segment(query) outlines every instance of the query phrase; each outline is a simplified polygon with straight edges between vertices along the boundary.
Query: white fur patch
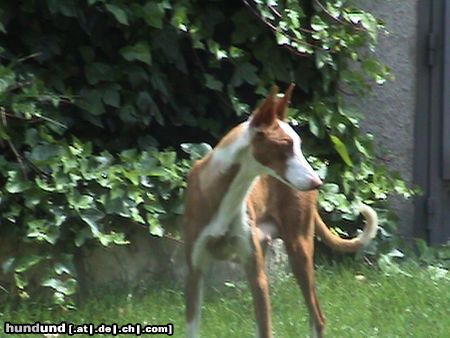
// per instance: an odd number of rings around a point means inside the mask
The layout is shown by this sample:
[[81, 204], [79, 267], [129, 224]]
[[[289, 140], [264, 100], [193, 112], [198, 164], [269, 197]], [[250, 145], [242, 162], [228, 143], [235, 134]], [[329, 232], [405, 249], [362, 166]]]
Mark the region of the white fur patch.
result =
[[293, 146], [294, 154], [298, 154], [301, 153], [301, 140], [299, 136], [292, 128], [289, 124], [283, 121], [278, 120], [279, 125], [283, 130], [293, 141]]
[[376, 212], [369, 205], [361, 204], [360, 208], [360, 212], [364, 217], [367, 223], [362, 233], [358, 235], [358, 237], [363, 245], [364, 246], [368, 245], [372, 239], [376, 236], [378, 229], [378, 217]]
[[242, 150], [250, 145], [251, 139], [251, 134], [249, 122], [247, 121], [242, 124], [242, 128], [241, 132], [235, 140], [231, 143], [224, 147], [215, 148], [213, 154], [212, 161], [219, 170], [223, 172], [227, 170], [231, 166], [236, 163], [237, 158], [239, 154]]
[[307, 190], [315, 187], [320, 180], [317, 174], [305, 158], [301, 150], [301, 142], [300, 138], [288, 124], [282, 121], [279, 121], [279, 125], [283, 130], [293, 141], [293, 156], [288, 160], [285, 175], [285, 180], [293, 187], [300, 190]]

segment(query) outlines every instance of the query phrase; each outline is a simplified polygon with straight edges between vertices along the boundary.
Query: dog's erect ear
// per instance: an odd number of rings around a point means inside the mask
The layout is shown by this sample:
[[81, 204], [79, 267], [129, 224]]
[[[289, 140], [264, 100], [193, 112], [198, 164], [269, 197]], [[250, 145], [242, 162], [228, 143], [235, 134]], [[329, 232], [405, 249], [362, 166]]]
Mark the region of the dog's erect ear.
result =
[[269, 94], [259, 107], [255, 110], [251, 118], [251, 124], [250, 122], [251, 127], [258, 128], [262, 128], [267, 127], [271, 125], [275, 122], [276, 118], [277, 96], [278, 91], [278, 87], [274, 85], [271, 89]]
[[286, 114], [290, 101], [295, 84], [293, 83], [292, 82], [286, 91], [283, 98], [279, 99], [277, 102], [276, 109], [276, 113], [277, 117], [281, 120], [285, 120], [286, 116]]

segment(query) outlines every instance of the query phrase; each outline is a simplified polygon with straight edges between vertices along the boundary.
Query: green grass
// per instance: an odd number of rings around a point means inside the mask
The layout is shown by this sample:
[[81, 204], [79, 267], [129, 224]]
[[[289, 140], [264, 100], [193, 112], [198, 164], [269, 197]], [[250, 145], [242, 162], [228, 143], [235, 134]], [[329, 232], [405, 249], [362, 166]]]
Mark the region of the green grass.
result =
[[[395, 273], [388, 276], [377, 269], [349, 266], [319, 268], [317, 272], [317, 287], [322, 309], [327, 317], [327, 337], [450, 337], [450, 285], [449, 276], [437, 280], [434, 273], [413, 263], [402, 266], [403, 273]], [[140, 295], [125, 295], [119, 292], [95, 297], [80, 305], [77, 311], [50, 310], [40, 305], [23, 305], [14, 310], [8, 306], [4, 309], [0, 309], [0, 319], [3, 327], [3, 321], [20, 322], [50, 321], [58, 323], [62, 321], [77, 323], [131, 323], [160, 324], [173, 323], [175, 328], [175, 337], [183, 337], [185, 325], [184, 314], [184, 300], [182, 291], [165, 288], [154, 288]], [[254, 337], [254, 318], [251, 298], [245, 283], [240, 282], [221, 291], [207, 289], [203, 309], [201, 337]], [[273, 312], [274, 337], [307, 337], [309, 332], [307, 312], [295, 281], [291, 276], [283, 275], [271, 280], [271, 296]], [[364, 280], [357, 280], [356, 275], [364, 275]]]

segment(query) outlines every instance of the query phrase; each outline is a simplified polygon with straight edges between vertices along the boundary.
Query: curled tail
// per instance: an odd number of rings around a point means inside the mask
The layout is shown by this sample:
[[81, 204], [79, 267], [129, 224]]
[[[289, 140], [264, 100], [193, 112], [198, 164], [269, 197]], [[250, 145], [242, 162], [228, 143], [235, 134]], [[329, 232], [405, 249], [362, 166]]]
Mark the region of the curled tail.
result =
[[318, 212], [316, 212], [315, 223], [317, 235], [324, 241], [327, 246], [334, 250], [344, 252], [354, 252], [369, 244], [371, 240], [375, 237], [378, 229], [378, 218], [376, 212], [370, 207], [363, 204], [360, 208], [360, 213], [364, 216], [366, 223], [363, 232], [356, 237], [351, 239], [344, 239], [332, 233], [320, 216]]

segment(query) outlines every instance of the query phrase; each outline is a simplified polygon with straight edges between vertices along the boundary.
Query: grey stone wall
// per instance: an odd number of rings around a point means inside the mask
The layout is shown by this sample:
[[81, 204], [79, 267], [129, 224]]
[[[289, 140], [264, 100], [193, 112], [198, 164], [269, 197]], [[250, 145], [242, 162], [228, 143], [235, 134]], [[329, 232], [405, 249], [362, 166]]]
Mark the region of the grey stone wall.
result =
[[[84, 250], [82, 259], [83, 283], [88, 290], [107, 287], [118, 288], [128, 291], [145, 288], [153, 282], [170, 281], [173, 286], [184, 286], [186, 271], [184, 244], [178, 240], [156, 238], [149, 235], [148, 230], [141, 228], [137, 228], [127, 235], [132, 244], [125, 246], [118, 246], [110, 248], [105, 248], [100, 246]], [[205, 280], [209, 287], [218, 288], [223, 288], [226, 281], [246, 280], [243, 267], [239, 264], [231, 262], [212, 260], [205, 272]], [[267, 249], [266, 256], [267, 268], [269, 275], [274, 275], [288, 272], [287, 256], [285, 255], [284, 246], [281, 240], [275, 240], [272, 246]]]
[[[395, 0], [366, 0], [361, 2], [361, 6], [385, 22], [389, 35], [380, 35], [376, 54], [381, 61], [390, 67], [395, 78], [394, 80], [374, 89], [374, 94], [363, 99], [357, 104], [365, 116], [362, 126], [364, 130], [374, 134], [378, 153], [381, 159], [392, 169], [400, 172], [403, 178], [412, 184], [413, 176], [414, 136], [414, 118], [416, 106], [416, 57], [419, 52], [417, 48], [418, 0], [399, 1]], [[405, 238], [410, 239], [413, 231], [414, 213], [412, 201], [405, 201], [400, 198], [393, 198], [392, 202], [400, 217], [399, 231]]]

